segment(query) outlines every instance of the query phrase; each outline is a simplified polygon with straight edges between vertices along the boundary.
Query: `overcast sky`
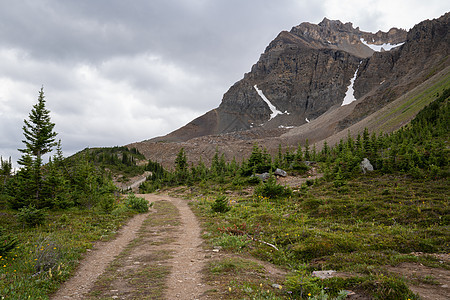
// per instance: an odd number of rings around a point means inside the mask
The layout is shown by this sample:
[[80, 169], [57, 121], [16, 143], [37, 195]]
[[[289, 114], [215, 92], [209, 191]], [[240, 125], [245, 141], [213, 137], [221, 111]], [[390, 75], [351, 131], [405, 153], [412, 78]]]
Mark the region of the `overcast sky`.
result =
[[124, 145], [169, 133], [219, 105], [223, 95], [231, 85], [242, 78], [244, 73], [248, 72], [269, 43], [280, 32], [304, 22], [318, 23], [325, 17], [353, 23], [354, 27], [373, 32], [380, 30], [386, 31], [393, 27], [408, 29], [423, 20], [437, 18], [448, 10], [448, 0], [376, 0], [368, 1], [324, 0], [320, 1], [302, 0], [120, 0], [0, 0], [0, 155], [4, 158], [11, 156], [14, 161], [21, 155], [16, 149], [24, 147], [22, 127], [32, 107], [37, 101], [39, 89], [43, 86], [49, 110], [65, 154], [70, 155], [87, 147]]

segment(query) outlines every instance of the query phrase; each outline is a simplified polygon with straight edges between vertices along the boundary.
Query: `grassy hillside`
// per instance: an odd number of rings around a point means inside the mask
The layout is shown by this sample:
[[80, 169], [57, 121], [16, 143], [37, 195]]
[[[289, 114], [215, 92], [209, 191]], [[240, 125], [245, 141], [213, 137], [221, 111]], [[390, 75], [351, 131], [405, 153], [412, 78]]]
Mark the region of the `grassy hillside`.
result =
[[72, 156], [71, 159], [76, 160], [84, 156], [88, 161], [97, 167], [111, 174], [115, 180], [125, 183], [132, 177], [143, 174], [145, 170], [145, 165], [147, 161], [143, 155], [135, 148], [121, 147], [118, 146], [114, 147], [92, 148], [87, 148]]
[[397, 128], [411, 121], [416, 115], [420, 111], [427, 105], [433, 101], [446, 90], [450, 88], [450, 73], [448, 69], [446, 69], [428, 82], [425, 83], [399, 99], [398, 103], [396, 103], [383, 109], [384, 114], [382, 116], [376, 117], [373, 122], [374, 130], [385, 132], [390, 132]]
[[[341, 290], [350, 290], [379, 299], [417, 299], [408, 289], [408, 285], [420, 284], [426, 281], [440, 281], [432, 276], [407, 279], [388, 270], [402, 263], [408, 262], [450, 270], [449, 260], [444, 262], [433, 254], [449, 252], [449, 202], [448, 179], [431, 180], [427, 179], [417, 180], [400, 174], [384, 175], [373, 173], [347, 181], [345, 186], [336, 187], [334, 183], [321, 180], [303, 184], [292, 196], [270, 198], [254, 195], [240, 196], [232, 192], [227, 195], [229, 211], [220, 213], [213, 210], [217, 197], [223, 193], [220, 189], [214, 192], [202, 190], [198, 192], [207, 196], [192, 195], [199, 217], [203, 219], [207, 239], [211, 246], [220, 246], [228, 253], [239, 253], [242, 257], [251, 256], [287, 268], [290, 272], [283, 284], [283, 291], [271, 291], [270, 295], [285, 299], [308, 298], [308, 293], [316, 297], [324, 289], [331, 296], [336, 297]], [[240, 275], [246, 272], [234, 272], [229, 281], [221, 280], [223, 291], [228, 286], [232, 286], [233, 296], [229, 299], [251, 299], [253, 293], [248, 292], [249, 285], [253, 291], [262, 292], [259, 286], [262, 281], [266, 287], [271, 285], [263, 279]], [[341, 274], [335, 278], [322, 280], [312, 276], [312, 272], [318, 270], [334, 270]]]

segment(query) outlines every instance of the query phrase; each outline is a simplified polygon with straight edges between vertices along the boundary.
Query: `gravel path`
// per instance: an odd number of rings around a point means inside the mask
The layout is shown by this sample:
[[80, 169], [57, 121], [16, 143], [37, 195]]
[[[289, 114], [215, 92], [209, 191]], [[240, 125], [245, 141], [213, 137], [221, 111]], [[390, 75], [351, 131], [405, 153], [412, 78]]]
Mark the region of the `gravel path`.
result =
[[[172, 257], [168, 261], [171, 271], [167, 283], [168, 288], [165, 294], [165, 299], [200, 299], [207, 287], [202, 284], [201, 271], [204, 266], [204, 259], [205, 255], [201, 247], [202, 240], [200, 236], [201, 230], [199, 225], [194, 215], [187, 204], [186, 200], [170, 197], [166, 195], [159, 195], [148, 194], [144, 195], [137, 195], [146, 199], [150, 202], [165, 200], [173, 204], [179, 211], [181, 224], [178, 228], [175, 241], [167, 245], [166, 249], [172, 253]], [[138, 215], [131, 219], [128, 224], [122, 227], [116, 239], [103, 243], [98, 243], [93, 250], [88, 253], [81, 263], [74, 276], [62, 285], [62, 287], [50, 298], [55, 300], [64, 299], [82, 299], [86, 298], [86, 294], [91, 290], [98, 277], [104, 272], [107, 267], [125, 248], [125, 247], [137, 237], [138, 232], [146, 218], [151, 217], [151, 211], [149, 213]]]
[[[205, 254], [201, 247], [202, 240], [200, 236], [201, 230], [195, 216], [188, 206], [185, 200], [176, 198], [166, 197], [164, 199], [169, 201], [177, 207], [180, 213], [181, 221], [180, 229], [177, 241], [170, 246], [173, 253], [173, 258], [169, 260], [169, 264], [172, 266], [171, 273], [168, 280], [168, 289], [166, 295], [166, 299], [200, 299], [200, 296], [205, 292], [206, 288], [202, 283], [201, 272], [204, 266], [204, 262]], [[146, 195], [147, 199], [151, 200], [154, 195]]]

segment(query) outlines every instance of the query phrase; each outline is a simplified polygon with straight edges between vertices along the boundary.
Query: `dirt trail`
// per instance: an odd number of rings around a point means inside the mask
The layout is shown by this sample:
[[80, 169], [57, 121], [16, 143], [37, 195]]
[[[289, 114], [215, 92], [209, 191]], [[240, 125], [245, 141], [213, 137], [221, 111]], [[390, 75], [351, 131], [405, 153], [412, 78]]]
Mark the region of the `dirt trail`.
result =
[[200, 236], [201, 234], [201, 229], [194, 214], [188, 206], [186, 200], [165, 196], [150, 195], [141, 195], [151, 202], [159, 200], [165, 200], [169, 201], [176, 206], [179, 211], [181, 220], [181, 225], [178, 232], [176, 241], [167, 247], [172, 251], [172, 257], [168, 262], [171, 266], [171, 273], [167, 281], [168, 288], [166, 292], [166, 299], [199, 299], [205, 291], [206, 286], [202, 284], [201, 271], [204, 266], [204, 260], [205, 254], [201, 247], [202, 240]]
[[103, 273], [108, 265], [125, 247], [129, 243], [135, 238], [138, 230], [149, 213], [138, 215], [129, 221], [127, 225], [122, 227], [117, 238], [111, 241], [98, 243], [80, 263], [75, 275], [71, 279], [64, 283], [60, 289], [50, 299], [83, 299], [83, 294], [87, 293], [99, 275]]
[[[204, 253], [200, 246], [202, 242], [200, 235], [200, 227], [194, 215], [188, 206], [187, 201], [163, 195], [152, 195], [137, 195], [146, 198], [149, 202], [162, 201], [167, 201], [173, 204], [179, 212], [180, 225], [174, 233], [174, 241], [164, 245], [165, 250], [170, 251], [172, 258], [167, 260], [171, 271], [166, 283], [167, 287], [164, 299], [200, 299], [207, 287], [201, 283], [201, 271], [204, 265]], [[134, 240], [138, 237], [139, 231], [147, 218], [152, 216], [152, 212], [137, 215], [122, 227], [117, 238], [108, 242], [96, 244], [93, 250], [88, 253], [81, 263], [74, 276], [65, 283], [51, 298], [55, 300], [64, 299], [85, 299], [90, 290], [94, 288], [97, 279], [123, 250]], [[152, 246], [148, 245], [147, 251], [151, 252]]]

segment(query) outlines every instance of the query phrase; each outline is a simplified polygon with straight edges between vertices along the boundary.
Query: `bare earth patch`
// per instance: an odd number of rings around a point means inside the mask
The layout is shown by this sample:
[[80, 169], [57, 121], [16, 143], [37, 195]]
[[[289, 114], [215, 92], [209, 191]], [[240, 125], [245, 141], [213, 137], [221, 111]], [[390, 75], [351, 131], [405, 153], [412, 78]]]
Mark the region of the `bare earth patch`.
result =
[[[409, 288], [415, 293], [420, 295], [421, 299], [428, 300], [445, 300], [450, 298], [450, 270], [443, 268], [433, 268], [425, 266], [419, 263], [402, 263], [397, 266], [388, 268], [389, 271], [405, 277], [410, 281]], [[442, 264], [448, 264], [450, 255], [446, 254], [435, 254], [434, 256], [441, 261]], [[421, 252], [416, 255], [423, 255]]]
[[[182, 225], [179, 230], [177, 239], [175, 243], [171, 244], [171, 249], [174, 254], [172, 259], [169, 260], [169, 264], [173, 267], [167, 283], [168, 288], [166, 294], [166, 299], [198, 299], [205, 291], [207, 287], [202, 282], [201, 272], [204, 267], [205, 257], [205, 253], [201, 247], [202, 241], [200, 236], [201, 230], [195, 216], [188, 206], [186, 201], [181, 199], [173, 198], [168, 197], [179, 210]], [[146, 195], [146, 197], [151, 198], [152, 195]]]

